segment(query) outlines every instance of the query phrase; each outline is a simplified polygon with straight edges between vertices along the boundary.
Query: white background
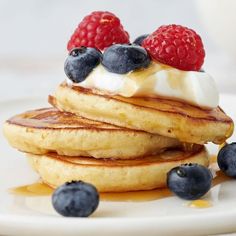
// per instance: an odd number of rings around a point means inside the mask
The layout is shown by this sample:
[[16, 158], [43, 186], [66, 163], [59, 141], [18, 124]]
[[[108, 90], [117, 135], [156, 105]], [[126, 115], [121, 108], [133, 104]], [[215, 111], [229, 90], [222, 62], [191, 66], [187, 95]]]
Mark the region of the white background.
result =
[[[56, 85], [65, 78], [63, 70], [63, 66], [66, 55], [66, 45], [69, 38], [80, 20], [87, 14], [95, 10], [108, 10], [114, 12], [121, 20], [126, 30], [130, 33], [131, 39], [133, 39], [141, 34], [152, 32], [160, 25], [173, 23], [187, 26], [194, 29], [201, 35], [205, 45], [206, 53], [206, 58], [204, 67], [206, 71], [213, 75], [218, 84], [220, 92], [226, 92], [235, 93], [236, 85], [236, 59], [222, 45], [217, 44], [216, 36], [208, 23], [210, 22], [218, 29], [219, 35], [235, 39], [236, 46], [236, 34], [233, 32], [228, 33], [227, 29], [232, 30], [236, 26], [235, 18], [231, 18], [229, 12], [233, 11], [233, 15], [236, 15], [235, 0], [113, 0], [20, 0], [0, 0], [0, 100], [12, 98], [16, 98], [20, 96], [45, 96], [45, 101], [48, 93], [53, 90]], [[225, 3], [226, 7], [220, 6], [220, 1]], [[232, 24], [225, 24], [223, 20], [227, 20]], [[210, 21], [205, 17], [207, 15], [211, 17]], [[210, 2], [206, 8], [205, 2]]]
[[[60, 81], [64, 80], [63, 64], [66, 57], [66, 46], [67, 42], [77, 25], [84, 16], [94, 10], [108, 10], [114, 12], [121, 20], [125, 28], [130, 34], [132, 40], [137, 36], [144, 33], [150, 33], [163, 24], [175, 23], [184, 25], [194, 29], [201, 35], [205, 45], [206, 53], [206, 58], [204, 66], [205, 70], [211, 74], [217, 82], [221, 92], [229, 92], [234, 93], [236, 85], [235, 59], [226, 53], [223, 47], [219, 47], [214, 36], [209, 29], [203, 14], [202, 9], [207, 9], [204, 5], [207, 1], [201, 0], [124, 0], [50, 0], [46, 1], [34, 0], [0, 0], [0, 100], [22, 96], [46, 96]], [[215, 9], [215, 13], [212, 17], [223, 18], [227, 18], [229, 14], [227, 9], [223, 9], [220, 5], [221, 14], [217, 13], [215, 8], [219, 1], [212, 1], [211, 2], [208, 10], [212, 13]], [[228, 9], [233, 9], [234, 5], [231, 6], [233, 0], [221, 0], [221, 2], [227, 2]], [[234, 26], [222, 25], [226, 29]], [[228, 37], [236, 36], [231, 34]]]

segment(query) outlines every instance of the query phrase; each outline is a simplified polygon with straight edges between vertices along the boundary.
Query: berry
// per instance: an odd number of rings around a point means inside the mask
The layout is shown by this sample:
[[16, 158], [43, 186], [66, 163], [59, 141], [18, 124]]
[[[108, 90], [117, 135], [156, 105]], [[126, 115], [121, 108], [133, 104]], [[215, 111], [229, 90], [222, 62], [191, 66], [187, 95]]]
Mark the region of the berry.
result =
[[201, 165], [195, 164], [187, 164], [176, 167], [169, 171], [167, 175], [167, 185], [170, 189], [174, 193], [181, 198], [189, 200], [192, 200], [197, 199], [201, 197], [208, 192], [211, 186], [212, 178], [213, 178], [211, 172], [205, 167]]
[[111, 45], [117, 43], [123, 44], [124, 43], [129, 43], [129, 34], [124, 30], [122, 25], [120, 22], [119, 18], [114, 15], [114, 14], [107, 11], [95, 11], [85, 17], [82, 21], [78, 26], [68, 42], [67, 49], [70, 50], [76, 47], [86, 46], [87, 47], [93, 47], [102, 50]]
[[101, 52], [100, 52], [94, 48], [91, 48], [82, 47], [78, 48], [74, 48], [69, 54], [65, 62], [64, 69], [64, 70], [66, 74], [69, 79], [76, 83], [82, 82], [88, 75], [100, 62], [102, 58], [102, 56]]
[[153, 33], [143, 40], [142, 46], [146, 49], [153, 59], [163, 63], [182, 70], [191, 71], [199, 71], [204, 61], [205, 53], [202, 41], [200, 37], [196, 32], [191, 29], [178, 25], [164, 25], [159, 28]]
[[136, 69], [143, 68], [147, 67], [150, 63], [150, 59], [145, 49], [137, 45], [119, 44], [115, 44], [106, 49], [103, 55], [103, 58], [102, 63], [107, 70], [114, 73], [123, 74]]
[[236, 178], [236, 143], [232, 143], [230, 144], [226, 144], [219, 152], [217, 157], [217, 161], [220, 169], [227, 175], [231, 177], [232, 177]]
[[141, 46], [144, 39], [148, 37], [149, 35], [150, 34], [145, 34], [143, 35], [142, 35], [138, 37], [134, 40], [133, 44], [140, 45]]
[[96, 188], [92, 185], [84, 182], [82, 181], [71, 181], [73, 182], [68, 182], [62, 185], [54, 191], [53, 195], [52, 196], [52, 204], [56, 211], [60, 214], [64, 216], [71, 217], [86, 217], [90, 215], [95, 211], [98, 206], [99, 202], [99, 195]]

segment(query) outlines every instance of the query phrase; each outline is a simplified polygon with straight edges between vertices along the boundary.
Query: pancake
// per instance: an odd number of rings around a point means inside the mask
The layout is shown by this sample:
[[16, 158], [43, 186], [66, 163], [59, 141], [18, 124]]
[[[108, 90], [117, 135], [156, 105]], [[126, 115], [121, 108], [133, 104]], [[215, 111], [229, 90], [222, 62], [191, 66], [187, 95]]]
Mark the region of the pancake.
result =
[[79, 87], [69, 87], [66, 83], [62, 83], [57, 89], [55, 93], [55, 97], [49, 97], [49, 102], [53, 105], [61, 110], [71, 112], [86, 118], [105, 122], [123, 127], [140, 130], [161, 135], [167, 137], [176, 138], [183, 142], [202, 144], [209, 142], [213, 142], [217, 144], [223, 143], [226, 139], [232, 135], [233, 129], [233, 120], [225, 114], [220, 107], [214, 108], [216, 109], [207, 110], [179, 101], [170, 100], [161, 98], [127, 98], [119, 96], [112, 96], [101, 94], [99, 91], [91, 90]]
[[151, 156], [140, 159], [125, 160], [98, 159], [86, 157], [78, 157], [74, 158], [62, 156], [56, 154], [36, 155], [28, 154], [27, 157], [29, 162], [33, 168], [40, 176], [44, 182], [55, 188], [68, 181], [77, 180], [82, 180], [94, 184], [100, 192], [119, 192], [141, 190], [149, 190], [166, 186], [166, 175], [169, 170], [184, 163], [198, 163], [207, 167], [209, 163], [207, 150], [202, 146], [195, 147], [197, 149], [187, 152], [177, 150], [167, 151], [161, 154], [155, 156]]
[[21, 151], [36, 154], [45, 154], [49, 152], [55, 152], [61, 155], [74, 156], [91, 156], [97, 158], [111, 158], [128, 159], [140, 157], [147, 155], [152, 155], [163, 151], [168, 148], [172, 148], [180, 145], [179, 141], [175, 139], [152, 134], [141, 131], [133, 130], [86, 119], [70, 113], [61, 112], [54, 108], [45, 108], [26, 112], [15, 116], [4, 123], [4, 133], [11, 145]]

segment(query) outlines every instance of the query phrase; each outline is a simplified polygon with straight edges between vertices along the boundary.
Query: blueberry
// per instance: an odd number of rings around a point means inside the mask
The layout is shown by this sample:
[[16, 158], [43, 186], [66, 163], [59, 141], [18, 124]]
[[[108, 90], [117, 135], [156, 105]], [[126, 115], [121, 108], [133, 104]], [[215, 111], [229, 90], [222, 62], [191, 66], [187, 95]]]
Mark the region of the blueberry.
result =
[[84, 182], [82, 181], [71, 181], [73, 182], [68, 182], [62, 185], [55, 190], [52, 196], [52, 204], [55, 210], [60, 214], [64, 216], [71, 217], [86, 217], [93, 213], [96, 209], [98, 207], [99, 201], [99, 195], [96, 188], [92, 185]]
[[236, 143], [234, 142], [235, 143], [227, 144], [219, 151], [217, 158], [217, 161], [220, 169], [228, 176], [236, 178]]
[[79, 47], [81, 48], [75, 48], [71, 51], [70, 52], [65, 62], [64, 69], [65, 72], [68, 78], [74, 82], [74, 83], [78, 83], [83, 81], [88, 75], [100, 62], [102, 58], [102, 53], [94, 48]]
[[115, 44], [106, 49], [103, 55], [103, 58], [102, 63], [107, 70], [114, 73], [123, 74], [132, 71], [136, 69], [143, 68], [147, 67], [150, 63], [150, 59], [148, 54], [146, 50], [143, 48], [137, 45], [119, 44]]
[[208, 192], [211, 187], [212, 178], [213, 178], [211, 173], [210, 170], [205, 167], [201, 165], [195, 164], [186, 164], [178, 167], [176, 167], [169, 171], [167, 175], [167, 185], [170, 189], [174, 193], [181, 198], [189, 200], [192, 200], [197, 199], [201, 197]]
[[144, 39], [148, 37], [149, 35], [150, 34], [145, 34], [143, 35], [142, 35], [138, 37], [134, 40], [133, 44], [140, 45], [141, 46]]

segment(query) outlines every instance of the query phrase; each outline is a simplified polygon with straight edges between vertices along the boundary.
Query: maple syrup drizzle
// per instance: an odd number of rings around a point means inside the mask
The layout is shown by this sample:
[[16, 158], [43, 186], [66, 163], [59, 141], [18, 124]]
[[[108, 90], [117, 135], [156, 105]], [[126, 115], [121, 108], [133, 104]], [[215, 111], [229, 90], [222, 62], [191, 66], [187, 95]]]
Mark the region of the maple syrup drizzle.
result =
[[[100, 193], [100, 197], [102, 201], [107, 201], [138, 202], [149, 201], [161, 199], [169, 197], [173, 195], [170, 190], [166, 188], [161, 188], [163, 189], [159, 189], [142, 191], [122, 192], [118, 193]], [[46, 184], [41, 182], [37, 182], [29, 185], [20, 186], [15, 188], [10, 189], [9, 192], [16, 195], [33, 197], [36, 196], [49, 196], [53, 193], [54, 189]], [[212, 206], [212, 203], [206, 200], [199, 199], [191, 202], [186, 206], [197, 208], [207, 208]], [[215, 186], [226, 181], [232, 178], [225, 176], [221, 171], [217, 171], [216, 176], [213, 180], [212, 186]], [[210, 158], [210, 164], [216, 164], [216, 156], [212, 155]]]

